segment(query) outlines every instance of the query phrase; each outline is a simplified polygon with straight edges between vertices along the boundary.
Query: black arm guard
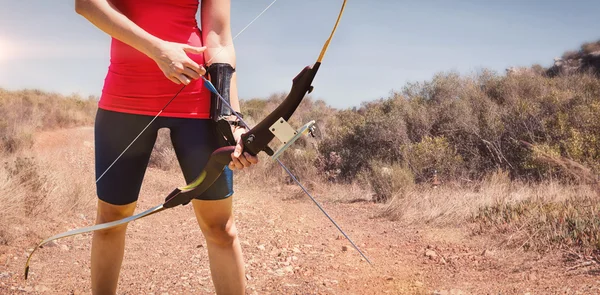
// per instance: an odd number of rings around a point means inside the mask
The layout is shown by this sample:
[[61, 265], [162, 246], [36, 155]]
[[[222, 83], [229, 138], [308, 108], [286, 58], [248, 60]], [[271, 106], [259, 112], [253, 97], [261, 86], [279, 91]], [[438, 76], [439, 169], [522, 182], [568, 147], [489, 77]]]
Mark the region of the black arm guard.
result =
[[[227, 117], [232, 115], [233, 111], [223, 103], [217, 94], [211, 92], [211, 105], [210, 109], [211, 115], [211, 119], [215, 122], [216, 128], [220, 133], [225, 141], [223, 145], [235, 145], [236, 143], [232, 133], [230, 123], [226, 119]], [[235, 69], [230, 64], [224, 63], [214, 63], [209, 66], [207, 70], [211, 82], [224, 99], [230, 104], [230, 93], [231, 79]]]
[[[235, 69], [230, 64], [224, 63], [214, 63], [209, 66], [207, 70], [210, 80], [222, 97], [229, 103], [230, 101], [230, 93], [231, 79]], [[232, 115], [232, 110], [222, 103], [221, 99], [216, 94], [212, 93], [211, 96], [211, 119], [216, 122], [225, 117]]]

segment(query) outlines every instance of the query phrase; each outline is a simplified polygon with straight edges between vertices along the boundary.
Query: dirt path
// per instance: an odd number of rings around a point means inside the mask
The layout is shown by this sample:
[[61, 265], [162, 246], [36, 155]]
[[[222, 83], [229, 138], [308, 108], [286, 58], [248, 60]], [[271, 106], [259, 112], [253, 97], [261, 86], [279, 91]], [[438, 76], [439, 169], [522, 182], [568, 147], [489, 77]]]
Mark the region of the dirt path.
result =
[[[247, 266], [248, 294], [562, 294], [600, 294], [600, 279], [591, 270], [568, 273], [559, 253], [541, 255], [513, 250], [500, 250], [490, 238], [469, 235], [467, 228], [446, 228], [410, 227], [376, 217], [381, 208], [369, 203], [332, 202], [322, 195], [317, 196], [329, 212], [373, 261], [374, 266], [370, 267], [307, 198], [287, 198], [272, 188], [261, 190], [237, 186], [234, 206]], [[130, 224], [127, 236], [127, 243], [118, 294], [213, 294], [204, 240], [196, 223], [191, 206], [175, 208]], [[0, 245], [0, 294], [89, 294], [89, 256], [91, 240], [90, 234], [63, 239], [46, 247], [37, 253], [32, 262], [29, 281], [23, 281], [22, 271], [29, 249], [45, 235], [92, 224], [95, 206], [89, 206], [89, 210], [72, 215], [61, 221], [32, 220], [29, 225], [31, 234], [17, 238], [6, 245]], [[38, 137], [35, 149], [40, 154], [51, 154], [58, 158], [70, 155], [69, 167], [78, 167], [91, 175], [93, 162], [92, 131], [89, 127], [44, 133]], [[178, 173], [150, 169], [143, 187], [138, 212], [160, 203], [164, 195], [183, 182]], [[281, 192], [295, 191], [294, 187], [282, 186]], [[93, 190], [83, 195], [93, 197]]]

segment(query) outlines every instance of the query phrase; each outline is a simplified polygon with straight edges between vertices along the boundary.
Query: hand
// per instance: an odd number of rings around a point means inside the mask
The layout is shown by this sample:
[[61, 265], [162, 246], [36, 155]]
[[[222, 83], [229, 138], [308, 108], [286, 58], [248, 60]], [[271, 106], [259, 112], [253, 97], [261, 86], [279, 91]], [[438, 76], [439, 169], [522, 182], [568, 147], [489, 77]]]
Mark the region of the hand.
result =
[[229, 168], [232, 170], [241, 169], [249, 167], [253, 164], [258, 164], [258, 157], [250, 155], [247, 151], [242, 153], [243, 149], [243, 141], [241, 138], [242, 134], [246, 133], [246, 129], [239, 127], [233, 127], [236, 129], [232, 130], [234, 137], [236, 140], [237, 144], [234, 151], [231, 155], [232, 160], [229, 164]]
[[192, 81], [189, 79], [197, 79], [206, 73], [206, 70], [190, 58], [186, 53], [201, 54], [206, 50], [206, 47], [196, 47], [185, 44], [163, 41], [157, 47], [156, 53], [151, 57], [157, 64], [167, 78], [177, 84], [183, 84], [187, 85]]

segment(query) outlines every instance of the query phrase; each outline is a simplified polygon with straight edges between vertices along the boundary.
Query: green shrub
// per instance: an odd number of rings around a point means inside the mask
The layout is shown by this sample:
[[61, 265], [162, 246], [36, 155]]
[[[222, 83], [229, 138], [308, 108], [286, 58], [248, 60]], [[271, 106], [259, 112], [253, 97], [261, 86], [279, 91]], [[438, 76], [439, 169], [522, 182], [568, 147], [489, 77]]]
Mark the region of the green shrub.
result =
[[[432, 170], [438, 170], [442, 178], [448, 181], [481, 179], [499, 169], [508, 171], [511, 178], [529, 181], [539, 181], [556, 178], [571, 181], [561, 170], [546, 162], [537, 160], [538, 156], [522, 142], [546, 147], [559, 155], [591, 168], [593, 173], [600, 173], [600, 108], [600, 80], [593, 75], [581, 73], [550, 78], [536, 71], [523, 75], [501, 76], [493, 72], [485, 70], [472, 76], [461, 76], [455, 73], [442, 73], [435, 76], [431, 81], [407, 84], [401, 93], [393, 93], [389, 98], [362, 104], [361, 108], [338, 111], [331, 123], [328, 135], [318, 146], [322, 172], [337, 181], [352, 182], [360, 172], [369, 168], [371, 162], [378, 161], [386, 165], [403, 165], [411, 168], [417, 182], [426, 181]], [[331, 155], [337, 155], [335, 161], [331, 161]]]
[[419, 182], [428, 181], [432, 176], [434, 171], [437, 171], [441, 180], [451, 180], [460, 175], [462, 167], [462, 157], [455, 152], [445, 137], [425, 137], [421, 142], [405, 145], [405, 155], [406, 163], [415, 176], [415, 179]]

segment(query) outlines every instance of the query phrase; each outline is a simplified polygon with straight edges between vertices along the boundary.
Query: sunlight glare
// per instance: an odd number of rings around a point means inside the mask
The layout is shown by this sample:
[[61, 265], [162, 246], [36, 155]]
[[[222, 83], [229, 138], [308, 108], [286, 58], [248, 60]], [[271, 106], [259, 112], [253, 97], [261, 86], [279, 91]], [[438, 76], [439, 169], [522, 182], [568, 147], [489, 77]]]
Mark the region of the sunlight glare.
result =
[[0, 62], [3, 61], [8, 60], [10, 52], [10, 45], [8, 41], [4, 38], [0, 37]]

